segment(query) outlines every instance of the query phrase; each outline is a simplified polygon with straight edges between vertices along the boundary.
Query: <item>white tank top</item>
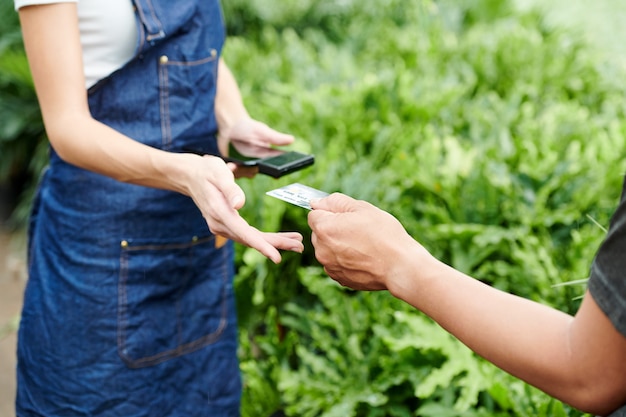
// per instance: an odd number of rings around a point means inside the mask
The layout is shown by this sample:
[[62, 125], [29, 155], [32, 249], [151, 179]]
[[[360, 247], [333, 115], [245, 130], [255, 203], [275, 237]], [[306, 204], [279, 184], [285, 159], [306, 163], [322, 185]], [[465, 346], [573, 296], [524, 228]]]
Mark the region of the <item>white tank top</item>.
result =
[[84, 71], [87, 89], [113, 72], [121, 67], [133, 57], [137, 42], [136, 24], [132, 2], [128, 0], [14, 0], [16, 10], [23, 6], [67, 2], [77, 3], [80, 37], [82, 48]]

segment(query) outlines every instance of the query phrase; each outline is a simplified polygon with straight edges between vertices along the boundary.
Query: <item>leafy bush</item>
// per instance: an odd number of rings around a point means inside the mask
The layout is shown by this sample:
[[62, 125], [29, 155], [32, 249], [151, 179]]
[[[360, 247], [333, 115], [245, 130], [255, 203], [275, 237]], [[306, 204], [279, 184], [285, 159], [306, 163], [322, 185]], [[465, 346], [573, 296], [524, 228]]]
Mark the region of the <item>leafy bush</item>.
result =
[[[251, 114], [301, 138], [298, 146], [317, 155], [315, 167], [281, 180], [262, 178], [241, 182], [249, 197], [243, 215], [261, 228], [308, 231], [304, 211], [262, 196], [266, 190], [297, 181], [328, 191], [339, 191], [369, 201], [391, 212], [433, 253], [455, 267], [497, 287], [572, 313], [577, 310], [584, 287], [561, 283], [585, 280], [595, 251], [617, 201], [624, 172], [625, 127], [622, 83], [601, 71], [595, 53], [573, 33], [547, 29], [538, 13], [518, 13], [505, 1], [440, 2], [380, 0], [366, 7], [357, 2], [308, 1], [282, 8], [270, 0], [230, 2], [225, 14], [235, 34], [227, 42], [225, 57], [237, 75]], [[277, 410], [295, 416], [512, 415], [577, 416], [581, 414], [482, 361], [420, 314], [382, 294], [357, 294], [335, 288], [317, 265], [309, 244], [304, 256], [289, 256], [281, 266], [261, 264], [249, 249], [239, 248], [237, 285], [242, 313], [242, 364], [249, 385], [244, 397], [244, 415], [268, 415]], [[253, 387], [258, 385], [263, 380], [264, 398], [273, 398], [270, 407], [260, 410]]]
[[8, 209], [12, 210], [12, 226], [18, 228], [24, 226], [29, 211], [30, 197], [33, 192], [36, 180], [47, 160], [47, 141], [25, 53], [23, 48], [18, 16], [13, 9], [13, 2], [5, 1], [0, 3], [0, 65], [0, 188], [6, 188], [3, 199], [11, 199]]
[[[623, 84], [619, 70], [601, 72], [595, 52], [572, 33], [549, 29], [537, 12], [517, 12], [508, 0], [449, 1], [355, 0], [329, 1], [234, 0], [223, 2], [230, 35], [224, 54], [239, 81], [250, 114], [298, 137], [297, 148], [317, 155], [314, 167], [282, 179], [240, 180], [248, 198], [241, 215], [263, 230], [298, 230], [309, 236], [305, 211], [264, 196], [265, 191], [295, 181], [328, 191], [339, 191], [373, 203], [399, 217], [409, 232], [445, 262], [494, 286], [572, 313], [577, 310], [584, 286], [562, 284], [586, 279], [590, 263], [617, 201], [625, 169], [626, 125]], [[343, 289], [325, 276], [308, 244], [304, 255], [286, 253], [280, 266], [271, 264], [253, 250], [238, 246], [236, 286], [240, 313], [242, 371], [245, 383], [243, 415], [257, 417], [283, 414], [291, 416], [579, 416], [583, 415], [486, 363], [428, 319], [386, 293], [358, 293]], [[16, 17], [7, 2], [1, 3], [2, 35], [0, 39], [0, 182], [18, 171], [35, 178], [45, 160], [46, 141], [20, 40]]]

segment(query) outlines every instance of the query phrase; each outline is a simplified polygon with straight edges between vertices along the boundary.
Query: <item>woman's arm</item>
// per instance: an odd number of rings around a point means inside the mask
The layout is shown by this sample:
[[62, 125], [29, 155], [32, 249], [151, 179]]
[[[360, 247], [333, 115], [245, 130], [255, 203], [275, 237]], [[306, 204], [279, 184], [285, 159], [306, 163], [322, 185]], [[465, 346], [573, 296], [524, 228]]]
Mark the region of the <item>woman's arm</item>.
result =
[[344, 195], [336, 194], [311, 204], [314, 210], [309, 213], [309, 223], [313, 231], [312, 240], [317, 258], [331, 277], [343, 285], [362, 290], [388, 290], [395, 296], [423, 311], [478, 354], [505, 370], [565, 402], [582, 410], [599, 414], [607, 413], [626, 403], [626, 338], [616, 330], [588, 293], [575, 317], [520, 297], [500, 291], [466, 275], [437, 260], [409, 235], [393, 216], [363, 201], [356, 201]]
[[25, 46], [46, 130], [51, 144], [62, 159], [77, 166], [126, 182], [180, 192], [193, 198], [205, 217], [211, 231], [257, 249], [275, 262], [281, 261], [277, 249], [302, 250], [301, 237], [295, 234], [272, 234], [262, 233], [248, 225], [238, 214], [237, 210], [244, 204], [245, 198], [243, 191], [235, 184], [233, 174], [223, 161], [216, 157], [202, 157], [190, 154], [165, 152], [136, 142], [92, 118], [89, 110], [84, 80], [81, 48], [76, 3], [53, 4], [23, 7], [19, 11]]
[[122, 181], [172, 190], [189, 194], [188, 170], [180, 168], [187, 166], [178, 159], [187, 159], [186, 163], [192, 163], [197, 158], [193, 155], [177, 155], [163, 152], [136, 142], [92, 118], [89, 111], [84, 81], [82, 57], [75, 3], [60, 3], [47, 5], [29, 6], [20, 9], [20, 18], [25, 46], [45, 126], [50, 142], [61, 158], [72, 164]]
[[219, 131], [219, 146], [222, 153], [226, 154], [229, 141], [235, 140], [261, 146], [282, 146], [291, 144], [295, 138], [291, 135], [279, 132], [260, 122], [251, 118], [246, 109], [237, 83], [235, 78], [223, 59], [220, 59], [218, 69], [218, 77], [216, 101], [216, 115]]
[[226, 64], [223, 58], [220, 58], [218, 65], [218, 79], [216, 99], [216, 117], [220, 131], [225, 130], [235, 124], [237, 120], [248, 118], [249, 115], [245, 107], [241, 93], [236, 80], [230, 69]]

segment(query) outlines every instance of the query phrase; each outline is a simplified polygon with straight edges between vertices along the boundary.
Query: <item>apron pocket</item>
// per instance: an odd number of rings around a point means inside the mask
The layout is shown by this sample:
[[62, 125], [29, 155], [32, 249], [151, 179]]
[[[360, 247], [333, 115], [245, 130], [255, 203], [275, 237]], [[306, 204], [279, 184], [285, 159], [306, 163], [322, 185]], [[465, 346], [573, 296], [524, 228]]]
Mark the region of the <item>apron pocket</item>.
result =
[[166, 55], [161, 56], [159, 60], [159, 103], [161, 123], [162, 148], [170, 151], [175, 138], [207, 136], [214, 133], [217, 127], [217, 122], [215, 118], [214, 101], [209, 99], [216, 94], [216, 84], [219, 56], [217, 49], [211, 49], [205, 57], [193, 60], [176, 60]]
[[227, 323], [227, 294], [230, 280], [228, 248], [216, 249], [214, 235], [201, 239], [194, 238], [189, 241], [180, 243], [160, 243], [126, 240], [121, 242], [120, 271], [118, 286], [118, 352], [123, 361], [131, 368], [151, 366], [199, 349], [218, 340]]

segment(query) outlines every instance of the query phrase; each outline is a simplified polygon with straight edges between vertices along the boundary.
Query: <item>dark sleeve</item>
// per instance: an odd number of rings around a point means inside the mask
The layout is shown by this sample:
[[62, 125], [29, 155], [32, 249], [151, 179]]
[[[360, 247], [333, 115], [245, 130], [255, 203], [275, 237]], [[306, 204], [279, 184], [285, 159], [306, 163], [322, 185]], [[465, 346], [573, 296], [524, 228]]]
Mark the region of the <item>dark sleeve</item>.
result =
[[607, 315], [617, 330], [626, 337], [626, 177], [619, 205], [612, 218], [607, 236], [598, 251], [592, 264], [588, 288], [595, 301], [603, 312]]

